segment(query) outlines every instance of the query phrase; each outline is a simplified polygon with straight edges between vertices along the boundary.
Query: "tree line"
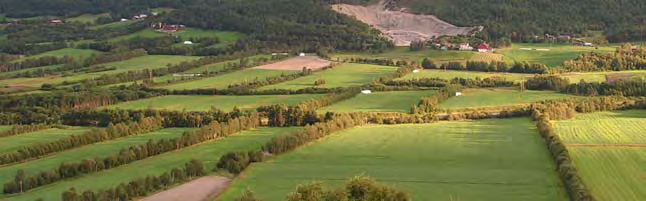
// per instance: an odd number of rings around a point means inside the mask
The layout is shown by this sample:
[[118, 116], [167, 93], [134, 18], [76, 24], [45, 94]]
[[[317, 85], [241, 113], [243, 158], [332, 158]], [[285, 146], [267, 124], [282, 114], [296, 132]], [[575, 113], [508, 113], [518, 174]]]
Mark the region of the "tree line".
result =
[[527, 80], [525, 85], [527, 89], [534, 90], [549, 90], [558, 91], [562, 93], [584, 96], [646, 96], [646, 84], [642, 81], [631, 81], [631, 80], [611, 82], [601, 82], [603, 83], [593, 82], [589, 83], [583, 81], [570, 84], [568, 79], [555, 75], [549, 75], [545, 76], [536, 76]]
[[460, 85], [469, 88], [478, 88], [501, 87], [509, 87], [517, 85], [512, 81], [508, 81], [503, 77], [496, 77], [482, 78], [478, 77], [474, 79], [462, 78], [457, 77], [450, 80], [443, 79], [439, 78], [418, 78], [403, 80], [397, 80], [384, 82], [384, 84], [388, 86], [405, 87], [445, 87], [449, 85]]
[[79, 135], [72, 135], [69, 137], [47, 143], [24, 147], [14, 152], [4, 154], [0, 155], [0, 165], [10, 164], [19, 162], [74, 148], [86, 145], [118, 138], [132, 135], [136, 135], [153, 131], [162, 127], [162, 119], [158, 118], [144, 118], [137, 122], [110, 125], [104, 129], [94, 129]]
[[634, 46], [631, 44], [624, 44], [617, 48], [615, 52], [609, 53], [600, 53], [594, 52], [583, 54], [572, 60], [564, 61], [562, 69], [567, 72], [584, 72], [607, 71], [616, 71], [639, 70], [646, 70], [646, 47], [642, 46]]
[[456, 92], [459, 92], [461, 89], [461, 87], [453, 85], [448, 85], [429, 97], [426, 97], [420, 100], [417, 105], [413, 105], [410, 110], [411, 115], [412, 114], [427, 113], [431, 113], [437, 111], [440, 107], [441, 103], [446, 101], [450, 98], [456, 96]]
[[80, 162], [74, 163], [63, 163], [56, 169], [39, 172], [30, 176], [25, 176], [24, 170], [19, 170], [16, 174], [13, 180], [5, 182], [4, 187], [4, 194], [12, 194], [24, 192], [28, 190], [63, 180], [94, 172], [98, 172], [114, 168], [154, 156], [192, 146], [200, 143], [222, 138], [246, 130], [258, 127], [260, 123], [258, 114], [243, 116], [222, 123], [214, 121], [209, 124], [202, 127], [197, 131], [189, 131], [184, 133], [179, 137], [172, 139], [163, 139], [156, 141], [149, 140], [146, 144], [134, 145], [127, 148], [123, 149], [118, 153], [104, 158], [86, 159]]
[[302, 126], [314, 124], [320, 121], [319, 116], [316, 110], [323, 107], [331, 105], [338, 102], [352, 98], [359, 94], [359, 90], [351, 88], [337, 93], [333, 93], [317, 98], [305, 101], [295, 106], [286, 106], [283, 104], [259, 107], [257, 111], [265, 114], [268, 119], [268, 125], [272, 127], [281, 127]]
[[438, 65], [428, 58], [424, 58], [421, 65], [425, 69], [452, 70], [467, 71], [490, 72], [505, 72], [514, 73], [537, 74], [545, 74], [550, 72], [550, 69], [547, 65], [539, 63], [519, 62], [515, 62], [511, 65], [505, 62], [501, 61], [493, 61], [489, 62], [479, 61], [474, 61], [460, 62], [454, 61], [450, 62], [442, 63]]

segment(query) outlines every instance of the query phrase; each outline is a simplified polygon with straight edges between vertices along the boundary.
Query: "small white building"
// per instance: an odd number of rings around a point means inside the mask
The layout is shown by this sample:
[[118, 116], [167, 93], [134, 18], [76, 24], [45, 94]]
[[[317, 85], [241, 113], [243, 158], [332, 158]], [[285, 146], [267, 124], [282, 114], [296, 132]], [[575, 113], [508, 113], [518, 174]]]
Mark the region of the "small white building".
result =
[[361, 93], [364, 94], [372, 94], [372, 91], [370, 90], [362, 90]]
[[415, 69], [414, 71], [413, 69], [413, 73], [419, 73], [421, 71], [419, 69]]
[[585, 41], [584, 46], [593, 46], [593, 43], [587, 42], [586, 43]]
[[463, 95], [462, 92], [455, 92], [455, 96], [457, 97], [458, 96], [462, 96]]
[[300, 52], [299, 56], [303, 57], [307, 55], [305, 53], [301, 53]]
[[462, 43], [461, 45], [460, 43], [459, 50], [464, 51], [472, 51], [475, 49], [468, 43]]
[[129, 19], [121, 18], [120, 21], [123, 22], [129, 21]]
[[192, 45], [195, 44], [191, 41], [184, 41], [183, 44], [186, 45]]

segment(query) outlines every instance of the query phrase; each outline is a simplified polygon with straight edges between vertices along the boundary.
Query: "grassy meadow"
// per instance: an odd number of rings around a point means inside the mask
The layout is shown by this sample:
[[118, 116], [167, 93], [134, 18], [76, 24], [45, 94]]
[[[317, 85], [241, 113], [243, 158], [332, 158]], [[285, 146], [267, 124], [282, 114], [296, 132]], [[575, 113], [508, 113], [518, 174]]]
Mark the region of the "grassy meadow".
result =
[[208, 111], [213, 107], [225, 111], [232, 111], [235, 106], [241, 109], [254, 109], [262, 106], [279, 104], [292, 105], [296, 105], [304, 101], [321, 96], [320, 94], [304, 94], [302, 95], [266, 95], [244, 96], [190, 96], [174, 95], [157, 97], [122, 103], [105, 107], [109, 109], [132, 109], [136, 110], [141, 109], [159, 109], [163, 110], [190, 111]]
[[0, 154], [5, 153], [17, 151], [23, 147], [36, 145], [55, 141], [61, 139], [66, 138], [72, 135], [78, 135], [90, 130], [92, 128], [82, 127], [68, 127], [63, 129], [55, 128], [47, 129], [34, 132], [10, 136], [1, 138], [0, 143]]
[[335, 112], [339, 113], [348, 112], [399, 112], [406, 113], [410, 112], [411, 106], [417, 104], [422, 98], [430, 96], [437, 92], [433, 90], [427, 91], [401, 91], [379, 92], [375, 92], [371, 94], [360, 94], [353, 98], [319, 109], [319, 112]]
[[564, 142], [577, 168], [578, 173], [586, 186], [597, 200], [603, 201], [612, 200], [637, 201], [646, 199], [646, 186], [644, 185], [646, 169], [646, 116], [646, 110], [631, 110], [627, 111], [621, 111], [580, 114], [572, 120], [555, 121], [555, 131]]
[[467, 108], [486, 107], [512, 105], [525, 104], [544, 100], [570, 98], [575, 96], [548, 91], [531, 91], [529, 90], [521, 92], [519, 90], [510, 88], [497, 88], [495, 89], [467, 89], [463, 91], [462, 90], [463, 96], [453, 97], [441, 104], [440, 107], [446, 109], [460, 109]]
[[147, 143], [150, 140], [156, 141], [163, 139], [171, 139], [179, 137], [186, 131], [193, 130], [193, 128], [167, 128], [153, 132], [120, 138], [113, 140], [89, 145], [61, 152], [26, 162], [13, 165], [0, 167], [0, 182], [4, 182], [13, 178], [18, 170], [24, 170], [26, 175], [31, 175], [39, 173], [41, 171], [58, 168], [63, 163], [77, 163], [82, 161], [85, 159], [91, 159], [98, 158], [102, 159], [109, 156], [117, 154], [123, 149], [133, 146]]
[[504, 80], [515, 81], [519, 81], [533, 77], [535, 75], [529, 74], [502, 73], [495, 73], [479, 72], [469, 71], [437, 70], [422, 70], [417, 73], [411, 73], [401, 78], [396, 79], [399, 80], [407, 80], [427, 78], [437, 78], [444, 79], [448, 80], [456, 78], [462, 78], [471, 79], [482, 78], [501, 77], [506, 79]]
[[419, 125], [371, 126], [356, 128], [333, 135], [323, 140], [265, 162], [252, 165], [242, 176], [237, 178], [218, 200], [231, 201], [240, 196], [249, 187], [261, 200], [282, 200], [300, 184], [319, 181], [329, 186], [336, 186], [354, 175], [363, 174], [392, 185], [409, 193], [413, 200], [522, 200], [526, 201], [539, 200], [567, 200], [553, 167], [552, 162], [531, 119], [496, 119], [479, 121], [445, 122]]
[[7, 197], [0, 197], [0, 199], [16, 201], [31, 201], [43, 198], [56, 201], [61, 200], [61, 193], [74, 187], [79, 193], [88, 190], [97, 190], [112, 187], [124, 182], [146, 177], [146, 175], [159, 175], [179, 167], [184, 167], [184, 164], [193, 159], [199, 160], [203, 162], [207, 171], [214, 167], [220, 157], [224, 154], [231, 151], [245, 151], [258, 148], [270, 139], [275, 136], [287, 134], [300, 128], [260, 128], [253, 130], [247, 131], [221, 139], [196, 145], [179, 150], [159, 155], [105, 171], [90, 174], [77, 178], [66, 180], [35, 189], [17, 196]]
[[250, 82], [256, 80], [263, 80], [266, 78], [278, 76], [283, 75], [301, 73], [298, 71], [279, 71], [275, 70], [253, 69], [246, 69], [211, 77], [178, 83], [160, 87], [161, 88], [174, 90], [191, 89], [225, 89], [231, 84], [246, 82]]
[[[504, 55], [505, 60], [513, 62], [523, 62], [542, 63], [554, 67], [561, 65], [564, 61], [577, 58], [579, 55], [592, 52], [613, 52], [617, 48], [614, 46], [602, 46], [597, 49], [593, 47], [576, 46], [568, 44], [521, 44], [517, 43], [508, 48], [497, 49], [497, 53]], [[550, 51], [538, 51], [538, 49], [546, 49]], [[527, 51], [526, 48], [530, 48]]]
[[324, 71], [316, 72], [311, 75], [293, 80], [273, 85], [262, 87], [259, 89], [298, 89], [315, 87], [314, 83], [320, 79], [326, 80], [326, 84], [317, 87], [322, 88], [332, 88], [341, 87], [360, 86], [371, 82], [381, 77], [395, 72], [398, 68], [392, 67], [364, 64], [355, 64], [347, 63]]
[[428, 58], [435, 62], [440, 63], [444, 63], [453, 61], [457, 61], [461, 62], [469, 60], [476, 55], [476, 52], [462, 51], [450, 51], [430, 50], [414, 51], [410, 51], [408, 47], [397, 47], [392, 50], [388, 50], [382, 53], [376, 53], [378, 54], [363, 52], [347, 52], [335, 54], [331, 55], [332, 60], [338, 60], [343, 61], [344, 59], [357, 58], [387, 59], [400, 60], [415, 61], [420, 62], [424, 58]]
[[36, 59], [38, 58], [47, 56], [58, 57], [70, 56], [78, 59], [81, 60], [85, 59], [89, 57], [93, 54], [97, 54], [102, 52], [86, 49], [64, 48], [63, 49], [55, 50], [42, 53], [26, 57], [12, 61], [12, 63], [14, 63], [24, 61], [28, 59]]

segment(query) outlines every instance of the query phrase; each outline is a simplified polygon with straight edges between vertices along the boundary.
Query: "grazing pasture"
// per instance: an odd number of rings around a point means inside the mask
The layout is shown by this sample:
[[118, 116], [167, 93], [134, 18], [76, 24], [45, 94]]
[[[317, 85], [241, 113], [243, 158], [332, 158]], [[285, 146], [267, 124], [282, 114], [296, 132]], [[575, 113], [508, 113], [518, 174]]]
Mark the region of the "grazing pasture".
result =
[[521, 118], [519, 119], [497, 119], [477, 121], [445, 122], [418, 125], [368, 126], [351, 129], [331, 136], [326, 139], [277, 157], [270, 161], [252, 165], [243, 175], [235, 179], [227, 191], [218, 198], [223, 201], [231, 201], [240, 196], [246, 189], [251, 189], [261, 200], [282, 200], [300, 184], [320, 181], [329, 186], [337, 186], [350, 177], [361, 173], [409, 193], [413, 200], [523, 200], [527, 201], [538, 200], [550, 201], [567, 199], [554, 170], [551, 160], [531, 119]]
[[357, 58], [385, 59], [401, 60], [421, 62], [423, 58], [428, 58], [437, 63], [443, 63], [455, 61], [458, 62], [463, 62], [469, 60], [476, 55], [476, 52], [464, 51], [448, 51], [432, 50], [412, 51], [407, 47], [397, 47], [392, 50], [388, 50], [382, 53], [377, 53], [377, 54], [365, 52], [347, 52], [335, 54], [331, 55], [332, 60], [336, 61], [337, 60], [343, 61], [344, 59]]
[[430, 96], [437, 92], [433, 90], [426, 91], [401, 91], [381, 92], [377, 92], [370, 94], [360, 94], [355, 97], [335, 104], [330, 106], [319, 109], [319, 112], [335, 112], [339, 113], [348, 112], [396, 112], [409, 113], [411, 107], [419, 102], [422, 98]]
[[34, 132], [17, 135], [1, 138], [0, 143], [0, 153], [5, 153], [17, 151], [23, 147], [28, 146], [32, 146], [36, 145], [55, 141], [61, 139], [66, 138], [72, 135], [82, 134], [83, 133], [90, 130], [90, 128], [84, 127], [68, 127], [63, 129], [55, 128], [47, 129]]
[[597, 200], [614, 200], [637, 201], [646, 199], [646, 186], [642, 184], [646, 181], [646, 131], [646, 110], [631, 110], [629, 111], [622, 111], [581, 114], [571, 120], [555, 121], [555, 131], [564, 142], [577, 168], [578, 173], [586, 186]]
[[148, 175], [159, 175], [163, 173], [168, 172], [175, 168], [184, 167], [184, 164], [193, 159], [199, 160], [203, 162], [207, 170], [213, 168], [222, 155], [231, 151], [245, 151], [257, 148], [264, 144], [273, 137], [281, 135], [287, 134], [300, 128], [258, 128], [258, 129], [247, 131], [221, 139], [196, 145], [179, 150], [159, 155], [105, 171], [85, 175], [81, 177], [62, 181], [26, 192], [17, 196], [7, 197], [0, 197], [0, 199], [4, 199], [15, 201], [32, 201], [40, 198], [44, 198], [55, 201], [61, 200], [61, 194], [71, 188], [75, 188], [79, 193], [88, 190], [96, 190], [110, 188], [122, 183], [141, 178], [145, 178]]
[[152, 109], [185, 111], [207, 111], [212, 108], [216, 108], [225, 111], [232, 111], [236, 107], [243, 110], [252, 109], [267, 105], [283, 104], [288, 105], [296, 105], [307, 100], [322, 96], [319, 94], [305, 94], [303, 95], [266, 95], [244, 96], [188, 96], [174, 95], [158, 97], [122, 103], [105, 107], [109, 109], [132, 109], [136, 110], [141, 109]]
[[23, 170], [26, 175], [31, 175], [39, 173], [39, 172], [58, 168], [63, 163], [77, 163], [82, 161], [85, 159], [104, 158], [109, 156], [118, 154], [123, 149], [140, 144], [144, 144], [150, 140], [155, 141], [163, 139], [170, 139], [180, 137], [184, 131], [194, 130], [191, 128], [168, 128], [144, 134], [129, 136], [108, 141], [89, 145], [61, 152], [41, 158], [9, 166], [0, 167], [0, 182], [3, 183], [13, 178], [18, 170]]
[[102, 52], [86, 49], [65, 48], [63, 49], [55, 50], [42, 53], [26, 57], [12, 61], [12, 63], [14, 63], [24, 61], [28, 59], [37, 59], [41, 57], [49, 56], [54, 57], [62, 57], [67, 56], [71, 57], [76, 58], [79, 60], [81, 60], [85, 59], [89, 57], [93, 54], [98, 54]]
[[468, 108], [485, 107], [500, 106], [524, 104], [552, 99], [559, 99], [575, 97], [575, 96], [558, 93], [550, 91], [532, 91], [528, 90], [522, 92], [516, 89], [506, 88], [496, 88], [494, 89], [467, 89], [463, 91], [462, 90], [463, 96], [453, 97], [441, 104], [440, 107], [446, 109], [459, 109]]
[[560, 66], [564, 61], [577, 58], [580, 55], [585, 53], [596, 52], [602, 53], [615, 51], [616, 47], [614, 46], [602, 46], [597, 49], [593, 47], [576, 46], [568, 44], [514, 44], [510, 47], [497, 50], [497, 53], [504, 55], [505, 59], [512, 62], [523, 62], [542, 63], [552, 67]]
[[535, 75], [529, 74], [503, 73], [495, 73], [479, 72], [469, 71], [439, 70], [422, 70], [417, 73], [411, 73], [401, 78], [396, 79], [399, 80], [407, 80], [427, 78], [437, 78], [449, 80], [456, 78], [474, 79], [478, 78], [482, 78], [501, 77], [509, 81], [519, 81], [533, 77]]
[[322, 79], [326, 81], [324, 85], [316, 86], [320, 88], [332, 88], [341, 87], [360, 86], [371, 82], [381, 77], [395, 72], [398, 68], [392, 67], [363, 64], [356, 64], [348, 63], [323, 71], [314, 73], [311, 75], [303, 77], [293, 80], [273, 85], [262, 87], [259, 89], [298, 89], [315, 87], [315, 82]]
[[274, 77], [282, 75], [286, 75], [300, 73], [300, 71], [280, 71], [274, 70], [252, 69], [246, 69], [228, 73], [221, 75], [194, 80], [178, 83], [160, 87], [161, 88], [174, 90], [191, 89], [226, 89], [231, 84], [246, 82], [251, 82], [255, 80], [263, 80], [270, 77]]
[[305, 68], [315, 71], [319, 70], [325, 67], [331, 66], [333, 62], [326, 60], [320, 58], [315, 56], [301, 56], [295, 57], [281, 61], [269, 64], [256, 67], [254, 69], [280, 70], [302, 71], [304, 67]]

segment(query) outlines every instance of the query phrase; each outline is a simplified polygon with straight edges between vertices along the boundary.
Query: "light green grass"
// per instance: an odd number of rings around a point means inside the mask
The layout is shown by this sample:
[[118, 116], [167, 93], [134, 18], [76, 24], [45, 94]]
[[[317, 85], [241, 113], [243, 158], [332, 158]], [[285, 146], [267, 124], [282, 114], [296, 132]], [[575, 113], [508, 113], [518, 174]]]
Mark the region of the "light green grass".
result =
[[300, 89], [304, 88], [315, 87], [314, 82], [320, 79], [324, 79], [327, 83], [317, 87], [322, 88], [330, 88], [343, 87], [358, 86], [367, 84], [381, 77], [395, 72], [398, 68], [394, 67], [381, 66], [364, 64], [357, 64], [347, 63], [324, 71], [318, 72], [308, 76], [285, 82], [260, 88], [261, 90], [268, 89]]
[[[190, 74], [198, 73], [201, 74], [206, 74], [206, 72], [216, 72], [224, 70], [227, 65], [230, 64], [236, 64], [240, 62], [240, 60], [231, 60], [229, 61], [225, 61], [198, 67], [196, 68], [190, 69], [186, 71], [179, 73]], [[171, 74], [159, 77], [155, 77], [154, 80], [157, 83], [162, 83], [171, 80], [181, 80], [182, 78], [175, 77]], [[272, 56], [268, 55], [254, 55], [256, 56], [246, 57], [251, 60], [264, 58], [268, 59]]]
[[168, 128], [149, 133], [125, 137], [105, 142], [90, 145], [65, 151], [39, 159], [9, 166], [0, 167], [0, 182], [11, 180], [18, 170], [23, 170], [26, 175], [32, 175], [40, 172], [58, 168], [63, 163], [77, 163], [82, 161], [85, 159], [93, 159], [97, 158], [102, 159], [109, 156], [117, 154], [123, 149], [133, 146], [147, 143], [150, 140], [156, 141], [163, 139], [171, 139], [179, 137], [186, 131], [193, 130], [192, 128]]
[[414, 51], [410, 51], [408, 47], [398, 47], [388, 51], [381, 53], [375, 54], [363, 52], [349, 52], [330, 55], [333, 60], [338, 59], [342, 61], [343, 59], [358, 58], [386, 59], [413, 61], [420, 63], [423, 58], [428, 58], [435, 62], [440, 63], [444, 63], [454, 61], [458, 61], [463, 62], [469, 60], [476, 55], [476, 52], [460, 51], [450, 51], [430, 50]]
[[158, 97], [147, 99], [143, 99], [135, 101], [122, 103], [105, 107], [111, 109], [158, 109], [184, 111], [208, 111], [213, 107], [225, 111], [232, 111], [235, 106], [241, 109], [254, 109], [262, 106], [279, 104], [292, 105], [296, 105], [304, 101], [323, 96], [319, 94], [306, 94], [302, 95], [269, 95], [247, 96], [186, 96], [174, 95]]
[[521, 81], [521, 80], [533, 77], [535, 75], [529, 74], [500, 73], [472, 72], [474, 71], [458, 71], [446, 70], [448, 71], [440, 70], [420, 70], [420, 73], [411, 73], [401, 78], [396, 79], [399, 80], [407, 80], [427, 78], [437, 78], [449, 80], [456, 78], [463, 78], [470, 79], [483, 78], [500, 77], [504, 78], [509, 81]]
[[95, 23], [98, 18], [104, 17], [108, 17], [111, 15], [108, 13], [103, 13], [101, 14], [86, 14], [71, 18], [67, 18], [66, 21], [71, 22], [85, 23], [89, 23], [91, 24]]
[[430, 96], [436, 93], [436, 91], [428, 90], [430, 91], [402, 91], [382, 92], [378, 92], [370, 94], [360, 94], [355, 97], [330, 106], [319, 109], [320, 112], [337, 112], [341, 113], [348, 112], [399, 112], [406, 113], [410, 112], [411, 106], [416, 105], [422, 98]]
[[541, 101], [541, 100], [558, 99], [569, 98], [574, 96], [548, 91], [532, 91], [528, 90], [523, 92], [515, 89], [469, 89], [462, 91], [463, 95], [458, 97], [452, 97], [440, 105], [441, 108], [448, 109], [455, 109], [479, 107], [486, 107], [499, 106], [523, 104]]
[[[148, 28], [129, 34], [120, 36], [108, 39], [107, 41], [110, 42], [116, 42], [123, 41], [131, 39], [138, 37], [145, 38], [154, 38], [166, 36], [166, 34], [164, 33], [158, 32], [150, 28]], [[126, 23], [124, 22], [118, 22], [121, 23]]]
[[368, 126], [349, 130], [265, 162], [253, 165], [239, 178], [235, 180], [221, 197], [221, 201], [232, 201], [248, 188], [254, 192], [261, 200], [282, 200], [299, 185], [321, 180], [327, 185], [337, 186], [346, 179], [355, 175], [364, 174], [409, 193], [413, 200], [476, 200], [480, 201], [519, 200], [527, 201], [538, 200], [552, 201], [557, 200], [567, 200], [561, 188], [550, 158], [532, 121], [524, 119], [489, 120], [466, 122], [447, 122], [418, 125]]
[[[577, 58], [581, 54], [592, 52], [613, 52], [617, 48], [614, 46], [603, 46], [596, 49], [593, 47], [576, 46], [568, 44], [514, 44], [509, 48], [505, 48], [497, 50], [497, 53], [503, 54], [506, 60], [517, 62], [523, 62], [542, 63], [553, 67], [561, 65], [564, 61]], [[545, 49], [549, 49], [549, 51], [522, 50], [519, 48]]]
[[190, 89], [225, 89], [231, 84], [246, 82], [251, 82], [257, 79], [262, 80], [269, 77], [276, 77], [276, 76], [300, 73], [300, 71], [281, 71], [275, 70], [253, 69], [245, 69], [217, 76], [211, 77], [169, 85], [161, 87], [160, 88], [175, 90]]
[[182, 39], [187, 40], [191, 38], [216, 37], [220, 39], [221, 44], [230, 44], [234, 43], [245, 35], [237, 32], [224, 31], [210, 30], [206, 30], [194, 28], [188, 28], [185, 30], [179, 31], [173, 34], [180, 36]]
[[138, 21], [132, 20], [128, 20], [130, 21], [121, 22], [121, 21], [104, 24], [90, 27], [89, 29], [94, 30], [105, 28], [113, 28], [124, 27], [133, 24]]
[[200, 57], [186, 56], [164, 55], [145, 55], [147, 56], [138, 57], [123, 61], [101, 64], [100, 65], [108, 67], [115, 67], [115, 70], [92, 73], [80, 74], [64, 77], [52, 77], [30, 78], [19, 78], [3, 80], [0, 80], [0, 86], [4, 86], [12, 84], [15, 85], [21, 85], [33, 87], [40, 87], [43, 83], [60, 84], [66, 81], [71, 82], [100, 77], [102, 75], [107, 75], [116, 74], [133, 70], [154, 69], [165, 68], [169, 64], [177, 64], [186, 61], [197, 60]]
[[3, 132], [11, 129], [13, 126], [9, 125], [6, 126], [2, 125], [4, 126], [0, 126], [0, 132]]
[[54, 128], [28, 133], [1, 138], [0, 143], [0, 153], [6, 153], [16, 151], [23, 147], [32, 146], [36, 145], [55, 141], [61, 139], [66, 138], [72, 135], [81, 134], [85, 132], [90, 130], [90, 128], [84, 127], [70, 127], [65, 129], [60, 129]]
[[66, 48], [47, 52], [22, 58], [11, 62], [13, 63], [20, 62], [24, 61], [28, 59], [35, 59], [46, 56], [60, 57], [69, 56], [73, 57], [79, 60], [83, 60], [89, 57], [93, 54], [97, 54], [101, 52], [98, 51], [85, 49]]
[[629, 201], [640, 201], [646, 199], [646, 186], [644, 185], [646, 169], [646, 132], [646, 110], [633, 110], [629, 111], [605, 112], [585, 114], [580, 114], [572, 120], [559, 121], [555, 122], [555, 131], [564, 142], [585, 185], [596, 199], [602, 201], [616, 200]]
[[121, 183], [141, 178], [145, 178], [148, 175], [159, 175], [165, 172], [168, 172], [175, 168], [184, 167], [184, 164], [192, 159], [196, 159], [203, 162], [207, 170], [211, 170], [223, 154], [233, 151], [246, 151], [258, 148], [266, 143], [270, 139], [275, 136], [283, 135], [294, 131], [300, 128], [259, 128], [259, 129], [248, 131], [222, 139], [197, 145], [180, 150], [160, 155], [105, 171], [90, 174], [77, 178], [63, 181], [27, 192], [19, 196], [9, 197], [3, 197], [3, 200], [22, 201], [32, 201], [42, 197], [48, 200], [61, 200], [61, 193], [73, 187], [79, 192], [111, 188]]
[[642, 70], [640, 71], [634, 71], [602, 72], [579, 73], [570, 73], [562, 75], [564, 77], [568, 78], [571, 83], [575, 83], [579, 82], [583, 80], [587, 82], [605, 82], [606, 80], [606, 75], [612, 76], [615, 75], [630, 75], [631, 78], [635, 78], [640, 79], [644, 81], [646, 81], [646, 71]]
[[49, 65], [51, 66], [46, 66], [31, 68], [23, 69], [15, 71], [5, 72], [0, 73], [0, 76], [5, 77], [9, 77], [22, 73], [24, 73], [39, 70], [51, 70], [56, 69], [64, 65]]

